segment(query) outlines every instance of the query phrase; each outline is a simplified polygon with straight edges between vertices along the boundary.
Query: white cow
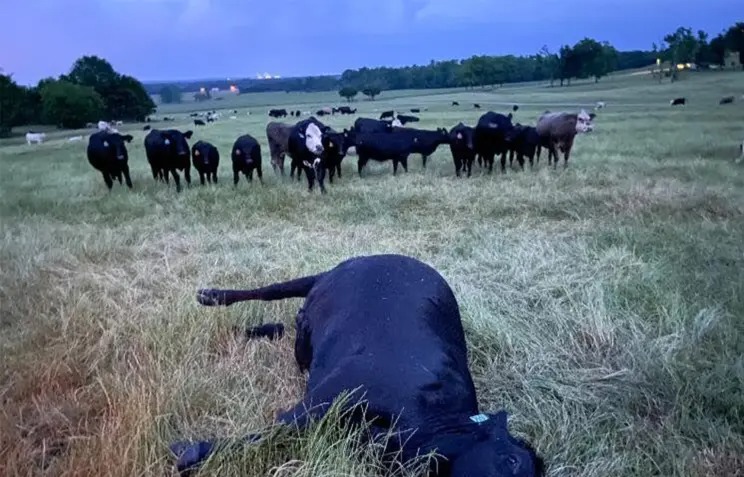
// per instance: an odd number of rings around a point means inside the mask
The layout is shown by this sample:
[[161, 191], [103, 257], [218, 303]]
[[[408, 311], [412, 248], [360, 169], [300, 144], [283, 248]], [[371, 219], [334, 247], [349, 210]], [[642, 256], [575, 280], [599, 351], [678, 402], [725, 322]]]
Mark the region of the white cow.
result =
[[80, 141], [84, 138], [81, 136], [74, 136], [69, 138], [68, 137], [68, 142], [71, 142]]
[[46, 134], [44, 133], [35, 133], [31, 131], [27, 132], [25, 137], [26, 137], [27, 144], [29, 145], [33, 142], [37, 143], [38, 144], [42, 143], [46, 136]]
[[596, 103], [595, 110], [602, 109], [605, 107], [605, 102], [603, 101], [599, 101]]

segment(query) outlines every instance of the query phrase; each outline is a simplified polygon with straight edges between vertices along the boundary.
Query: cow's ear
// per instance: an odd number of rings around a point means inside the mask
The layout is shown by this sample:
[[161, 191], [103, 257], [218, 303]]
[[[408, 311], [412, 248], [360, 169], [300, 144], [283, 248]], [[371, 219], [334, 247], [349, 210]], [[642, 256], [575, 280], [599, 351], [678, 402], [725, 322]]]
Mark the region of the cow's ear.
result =
[[189, 130], [183, 134], [187, 139], [191, 139], [192, 135], [193, 135], [193, 131]]

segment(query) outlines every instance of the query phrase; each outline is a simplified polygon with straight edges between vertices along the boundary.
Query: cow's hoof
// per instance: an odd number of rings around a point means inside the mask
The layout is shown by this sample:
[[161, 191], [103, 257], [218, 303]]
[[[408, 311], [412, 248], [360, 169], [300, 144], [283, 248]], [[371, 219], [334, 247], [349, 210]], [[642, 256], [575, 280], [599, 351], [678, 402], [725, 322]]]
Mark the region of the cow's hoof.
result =
[[200, 289], [197, 293], [197, 300], [201, 305], [208, 306], [216, 306], [225, 304], [225, 298], [224, 293], [219, 290], [215, 289]]

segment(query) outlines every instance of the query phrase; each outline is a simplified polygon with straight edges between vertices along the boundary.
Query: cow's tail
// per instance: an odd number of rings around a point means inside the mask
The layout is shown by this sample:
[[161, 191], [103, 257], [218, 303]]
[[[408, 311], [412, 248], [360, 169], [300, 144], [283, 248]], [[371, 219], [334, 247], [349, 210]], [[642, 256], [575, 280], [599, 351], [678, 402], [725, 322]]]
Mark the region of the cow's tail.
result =
[[197, 295], [197, 301], [201, 304], [207, 306], [228, 306], [237, 302], [256, 300], [267, 301], [280, 300], [288, 298], [297, 298], [306, 297], [317, 281], [326, 274], [325, 273], [299, 278], [284, 282], [274, 284], [251, 290], [203, 289], [198, 290]]

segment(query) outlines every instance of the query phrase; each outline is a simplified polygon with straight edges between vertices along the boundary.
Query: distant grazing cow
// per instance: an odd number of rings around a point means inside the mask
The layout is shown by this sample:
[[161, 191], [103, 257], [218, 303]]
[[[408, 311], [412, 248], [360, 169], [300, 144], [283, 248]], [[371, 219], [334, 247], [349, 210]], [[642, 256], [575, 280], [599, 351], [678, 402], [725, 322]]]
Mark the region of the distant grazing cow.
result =
[[122, 135], [118, 133], [112, 133], [106, 130], [102, 130], [95, 133], [90, 136], [87, 148], [87, 157], [90, 164], [101, 173], [108, 189], [111, 190], [113, 185], [113, 180], [116, 179], [122, 184], [122, 175], [128, 188], [132, 189], [132, 182], [130, 176], [128, 164], [128, 153], [125, 143], [131, 142], [133, 138], [131, 135]]
[[325, 174], [325, 170], [321, 156], [324, 152], [323, 141], [323, 135], [329, 128], [312, 116], [310, 118], [300, 121], [293, 127], [289, 137], [287, 153], [291, 159], [290, 177], [294, 177], [294, 171], [297, 170], [297, 179], [300, 180], [300, 173], [304, 170], [308, 183], [308, 190], [312, 191], [317, 176], [322, 193], [324, 190], [323, 181]]
[[670, 101], [670, 103], [672, 106], [677, 105], [685, 105], [686, 103], [686, 98], [684, 97], [678, 97], [680, 98], [676, 98]]
[[397, 135], [409, 135], [412, 139], [412, 143], [410, 149], [410, 153], [416, 153], [421, 154], [423, 167], [426, 168], [427, 158], [431, 156], [440, 145], [449, 143], [449, 134], [447, 130], [443, 128], [439, 128], [436, 130], [427, 130], [410, 128], [394, 127], [392, 132]]
[[324, 116], [331, 113], [328, 113], [322, 109], [318, 109], [315, 114], [318, 116]]
[[393, 127], [390, 122], [368, 118], [360, 117], [355, 120], [353, 127], [356, 133], [364, 133], [387, 132], [391, 132]]
[[231, 121], [232, 120], [236, 120], [237, 118], [237, 116], [230, 116]]
[[519, 107], [519, 106], [515, 104], [515, 105], [512, 106], [512, 111], [514, 112], [518, 111]]
[[568, 161], [576, 134], [587, 132], [591, 123], [588, 114], [582, 110], [579, 114], [575, 113], [561, 112], [544, 114], [539, 118], [536, 126], [536, 130], [540, 140], [537, 155], [539, 160], [541, 147], [546, 147], [548, 150], [548, 164], [551, 164], [551, 157], [555, 159], [554, 168], [557, 167], [558, 159], [558, 149], [564, 153], [564, 165], [567, 166]]
[[412, 113], [420, 113], [421, 109], [419, 108], [411, 108], [410, 111]]
[[481, 109], [481, 105], [477, 103], [475, 103], [474, 106], [475, 109]]
[[277, 122], [269, 122], [266, 127], [266, 132], [271, 159], [271, 164], [276, 174], [278, 168], [282, 175], [285, 174], [284, 164], [285, 158], [288, 148], [289, 137], [291, 133], [293, 126], [289, 124]]
[[300, 110], [296, 110], [295, 115], [296, 117], [300, 117], [301, 116], [301, 112]]
[[187, 184], [191, 183], [190, 172], [191, 162], [190, 151], [187, 139], [191, 138], [193, 131], [184, 132], [174, 129], [163, 130], [153, 129], [145, 136], [144, 143], [146, 156], [151, 168], [154, 179], [163, 181], [169, 185], [169, 173], [173, 176], [177, 192], [181, 192], [180, 177], [177, 171], [181, 170], [184, 174], [184, 178]]
[[602, 109], [605, 107], [605, 102], [603, 101], [598, 101], [595, 106], [595, 110]]
[[505, 135], [509, 150], [509, 163], [511, 167], [515, 155], [522, 171], [524, 168], [524, 157], [529, 158], [530, 166], [534, 165], [535, 154], [540, 142], [540, 138], [535, 127], [528, 126], [524, 126], [520, 124], [516, 124], [514, 128]]
[[593, 121], [596, 117], [597, 116], [596, 113], [592, 112], [590, 113], [589, 114], [590, 121]]
[[739, 163], [743, 160], [744, 160], [744, 141], [742, 141], [742, 142], [739, 146], [740, 152], [740, 156], [737, 160], [736, 162]]
[[193, 118], [200, 116], [200, 113], [191, 113], [189, 116]]
[[276, 117], [274, 118], [282, 117], [286, 117], [287, 113], [286, 109], [282, 108], [283, 109], [270, 109], [268, 113], [270, 117]]
[[728, 96], [720, 99], [719, 104], [720, 105], [727, 104], [731, 104], [734, 102], [735, 98], [734, 96]]
[[195, 119], [194, 121], [194, 125], [197, 126], [204, 126], [206, 125], [204, 121], [200, 119]]
[[235, 109], [231, 112], [233, 112], [233, 114], [238, 114], [238, 110]]
[[457, 101], [452, 101], [452, 106], [459, 106], [459, 102]]
[[144, 131], [147, 131], [151, 129], [151, 127], [148, 123], [148, 125], [145, 125], [143, 128]]
[[382, 112], [379, 119], [382, 120], [386, 118], [390, 118], [392, 119], [395, 115], [395, 111], [393, 110], [390, 110]]
[[467, 126], [460, 122], [450, 130], [449, 137], [449, 146], [453, 159], [457, 177], [461, 177], [461, 171], [467, 170], [467, 176], [471, 177], [472, 165], [475, 157], [474, 140], [474, 128]]
[[352, 109], [348, 106], [342, 106], [336, 109], [341, 114], [345, 114], [349, 115], [351, 114], [355, 114], [357, 110], [356, 109]]
[[233, 145], [231, 156], [232, 160], [233, 175], [234, 185], [237, 186], [239, 179], [239, 174], [242, 172], [247, 179], [252, 183], [254, 169], [260, 181], [262, 184], [262, 158], [260, 145], [256, 139], [249, 134], [245, 134], [237, 138]]
[[[540, 477], [545, 476], [544, 461], [528, 442], [509, 434], [507, 411], [485, 412], [479, 407], [476, 390], [469, 368], [468, 349], [457, 300], [449, 284], [435, 268], [415, 258], [393, 254], [352, 257], [323, 272], [251, 290], [202, 289], [197, 292], [197, 301], [204, 306], [228, 306], [248, 300], [282, 300], [288, 298], [305, 298], [296, 317], [295, 357], [300, 372], [309, 372], [304, 397], [293, 407], [277, 415], [276, 422], [303, 432], [311, 423], [322, 419], [342, 395], [350, 393], [341, 413], [345, 426], [367, 423], [371, 440], [386, 443], [382, 459], [398, 468], [418, 456], [430, 454], [434, 456], [424, 474], [433, 477]], [[229, 443], [217, 441], [175, 442], [170, 447], [177, 472], [197, 472], [199, 464]], [[240, 440], [253, 443], [262, 436], [253, 434]], [[266, 323], [259, 336], [274, 335]], [[284, 327], [278, 323], [274, 328], [279, 332]]]
[[199, 174], [201, 185], [205, 185], [205, 179], [210, 183], [214, 182], [215, 184], [218, 182], [217, 173], [220, 158], [218, 150], [215, 146], [208, 142], [200, 140], [195, 143], [192, 147], [192, 159], [194, 167]]
[[36, 133], [30, 131], [26, 133], [25, 137], [28, 145], [29, 145], [33, 143], [41, 144], [44, 140], [46, 138], [46, 134], [44, 133]]
[[114, 125], [118, 127], [123, 126], [123, 121], [122, 121], [119, 120], [115, 121]]
[[[485, 113], [480, 117], [475, 129], [474, 144], [479, 164], [482, 162], [483, 166], [488, 168], [488, 173], [492, 172], [494, 160], [494, 156], [501, 154], [501, 164], [505, 165], [506, 153], [508, 152], [508, 146], [506, 142], [506, 136], [514, 127], [511, 121], [511, 118], [502, 114], [490, 111]], [[505, 170], [505, 166], [501, 170]]]
[[404, 115], [398, 114], [397, 117], [398, 121], [400, 121], [401, 125], [405, 125], [405, 124], [413, 122], [417, 122], [420, 120], [418, 117], [409, 115]]

